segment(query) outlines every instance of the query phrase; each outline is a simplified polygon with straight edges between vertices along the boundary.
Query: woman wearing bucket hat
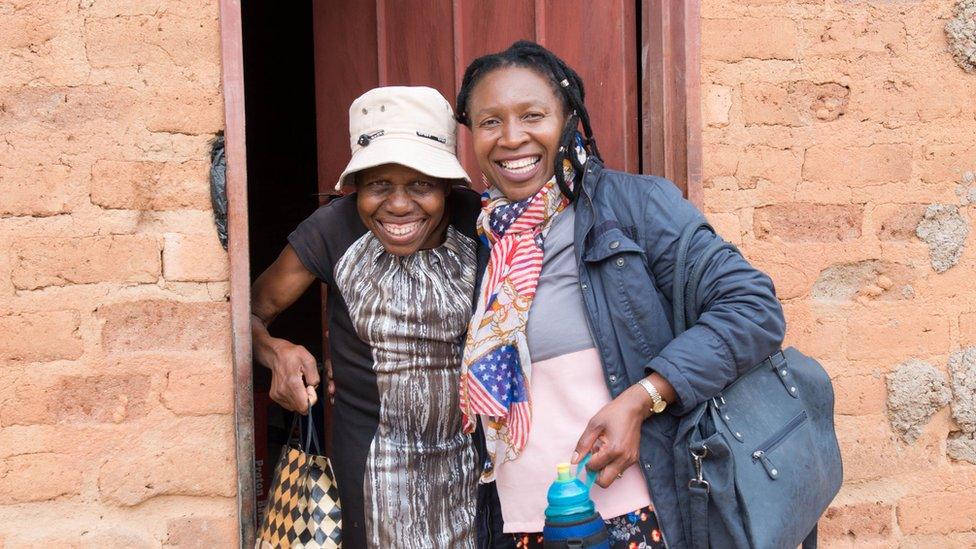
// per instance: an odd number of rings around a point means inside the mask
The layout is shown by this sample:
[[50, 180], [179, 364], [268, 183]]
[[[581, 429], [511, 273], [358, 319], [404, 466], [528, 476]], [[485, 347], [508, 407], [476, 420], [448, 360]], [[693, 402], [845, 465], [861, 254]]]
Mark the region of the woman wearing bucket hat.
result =
[[341, 497], [344, 547], [475, 547], [477, 491], [476, 450], [472, 437], [462, 432], [457, 391], [462, 339], [469, 321], [476, 274], [476, 242], [473, 228], [479, 207], [478, 194], [457, 184], [469, 180], [455, 156], [455, 123], [450, 105], [435, 89], [420, 87], [386, 87], [371, 90], [354, 101], [350, 109], [351, 158], [335, 188], [355, 188], [355, 192], [320, 208], [293, 232], [279, 258], [257, 279], [252, 290], [252, 329], [255, 357], [273, 371], [272, 397], [288, 409], [304, 412], [319, 380], [313, 356], [302, 347], [269, 335], [267, 327], [277, 314], [293, 303], [316, 278], [327, 285], [328, 328], [334, 386], [334, 427], [332, 463]]

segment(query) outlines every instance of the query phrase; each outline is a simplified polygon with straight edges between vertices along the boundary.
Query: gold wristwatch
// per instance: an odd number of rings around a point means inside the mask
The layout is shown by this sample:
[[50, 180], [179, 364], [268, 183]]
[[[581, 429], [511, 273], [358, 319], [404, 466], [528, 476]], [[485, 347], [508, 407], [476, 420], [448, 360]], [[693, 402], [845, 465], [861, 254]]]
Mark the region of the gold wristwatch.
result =
[[645, 377], [638, 382], [648, 393], [652, 400], [651, 411], [655, 414], [660, 414], [665, 410], [668, 404], [662, 397], [654, 385]]

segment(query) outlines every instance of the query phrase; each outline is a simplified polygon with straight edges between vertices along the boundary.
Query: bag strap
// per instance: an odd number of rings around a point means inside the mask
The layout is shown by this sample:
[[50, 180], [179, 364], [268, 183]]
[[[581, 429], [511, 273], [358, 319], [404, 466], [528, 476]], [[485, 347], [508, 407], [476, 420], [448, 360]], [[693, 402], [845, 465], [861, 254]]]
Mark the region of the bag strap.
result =
[[700, 485], [689, 485], [691, 508], [691, 546], [695, 549], [709, 549], [708, 513], [709, 487]]
[[802, 542], [802, 549], [817, 549], [818, 542], [817, 541], [817, 534], [818, 526], [819, 525], [815, 524], [812, 530]]
[[688, 279], [687, 267], [689, 251], [693, 237], [699, 230], [703, 228], [715, 233], [714, 229], [705, 221], [693, 223], [685, 227], [680, 236], [677, 245], [675, 265], [673, 275], [672, 290], [673, 325], [675, 337], [687, 329], [691, 324], [687, 322], [686, 311], [686, 283]]
[[686, 283], [684, 301], [686, 309], [685, 317], [688, 327], [694, 325], [697, 321], [699, 314], [696, 298], [698, 287], [705, 270], [715, 254], [723, 250], [729, 250], [735, 253], [739, 253], [738, 249], [732, 244], [720, 239], [712, 243], [698, 258]]
[[300, 421], [302, 414], [295, 412], [290, 432], [294, 432], [297, 426], [299, 429], [299, 442], [301, 446], [301, 450], [307, 454], [322, 455], [315, 427], [314, 418], [311, 404], [309, 403], [307, 418], [307, 422], [305, 422], [304, 437], [302, 433], [302, 428], [303, 424]]

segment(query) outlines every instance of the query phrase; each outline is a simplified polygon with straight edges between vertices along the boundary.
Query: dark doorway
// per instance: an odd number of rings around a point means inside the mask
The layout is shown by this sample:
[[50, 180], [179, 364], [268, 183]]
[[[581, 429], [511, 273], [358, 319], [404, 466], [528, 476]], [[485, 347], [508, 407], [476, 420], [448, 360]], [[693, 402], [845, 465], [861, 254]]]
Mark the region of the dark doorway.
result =
[[[247, 156], [250, 259], [252, 281], [272, 263], [286, 244], [288, 234], [320, 205], [318, 197], [312, 17], [312, 0], [288, 2], [245, 0], [242, 4], [242, 14]], [[270, 370], [255, 362], [253, 370], [254, 402], [255, 486], [258, 519], [262, 516], [263, 505], [281, 446], [287, 439], [291, 416], [269, 399]], [[279, 316], [271, 327], [272, 334], [304, 346], [316, 357], [322, 357], [322, 335], [320, 289], [314, 284], [294, 305]]]
[[[439, 89], [451, 102], [465, 65], [476, 56], [503, 48], [518, 38], [533, 39], [551, 48], [577, 68], [585, 80], [597, 137], [609, 167], [666, 176], [684, 189], [691, 200], [701, 205], [701, 158], [699, 92], [699, 0], [502, 0], [480, 1], [432, 0], [377, 0], [373, 1], [307, 0], [274, 3], [257, 0], [220, 0], [227, 141], [232, 325], [234, 329], [235, 408], [242, 548], [253, 545], [254, 521], [261, 516], [251, 492], [256, 486], [259, 502], [270, 479], [279, 444], [286, 436], [283, 415], [268, 403], [268, 369], [251, 363], [247, 284], [276, 258], [292, 229], [319, 206], [318, 188], [328, 192], [348, 157], [348, 106], [356, 96], [377, 85], [428, 85]], [[319, 287], [314, 287], [272, 326], [272, 333], [305, 346], [317, 357], [323, 357], [322, 310]], [[475, 167], [464, 130], [458, 152], [470, 172]], [[251, 455], [257, 456], [258, 470], [249, 468]], [[239, 160], [247, 146], [246, 172]]]

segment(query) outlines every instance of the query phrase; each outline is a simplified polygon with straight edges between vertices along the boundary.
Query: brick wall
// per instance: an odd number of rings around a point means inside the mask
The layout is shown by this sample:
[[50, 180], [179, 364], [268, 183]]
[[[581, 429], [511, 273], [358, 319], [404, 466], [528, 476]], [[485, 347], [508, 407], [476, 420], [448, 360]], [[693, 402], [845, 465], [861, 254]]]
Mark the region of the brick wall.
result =
[[[972, 171], [976, 171], [976, 76], [960, 70], [947, 50], [944, 27], [953, 3], [946, 0], [702, 0], [702, 104], [704, 121], [704, 204], [716, 227], [774, 278], [789, 321], [788, 343], [821, 359], [835, 381], [838, 432], [845, 461], [846, 484], [822, 525], [822, 539], [828, 547], [970, 547], [976, 544], [976, 459], [972, 441], [972, 385], [954, 380], [949, 371], [973, 372], [973, 361], [958, 351], [976, 345], [976, 242], [969, 228], [975, 215]], [[913, 401], [904, 406], [899, 388], [908, 385]], [[917, 437], [892, 426], [911, 424]], [[897, 371], [902, 373], [890, 391], [888, 379]]]
[[0, 0], [0, 335], [0, 547], [223, 547], [236, 538], [235, 483], [227, 258], [216, 239], [208, 195], [208, 141], [223, 126], [217, 3], [213, 1]]

